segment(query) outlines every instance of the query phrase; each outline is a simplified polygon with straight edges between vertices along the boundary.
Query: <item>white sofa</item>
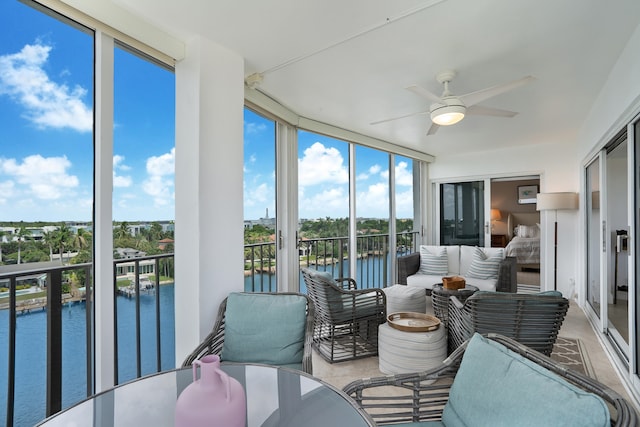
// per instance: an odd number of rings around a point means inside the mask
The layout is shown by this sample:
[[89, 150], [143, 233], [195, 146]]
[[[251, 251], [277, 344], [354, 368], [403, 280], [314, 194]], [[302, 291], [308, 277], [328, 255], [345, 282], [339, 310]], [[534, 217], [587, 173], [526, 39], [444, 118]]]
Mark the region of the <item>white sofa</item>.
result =
[[[485, 291], [517, 292], [516, 275], [516, 259], [512, 257], [504, 257], [504, 248], [480, 248], [472, 246], [432, 246], [422, 245], [419, 252], [398, 258], [398, 283], [410, 286], [420, 287], [426, 289], [429, 295], [433, 285], [442, 283], [442, 277], [455, 275], [464, 277], [467, 283]], [[443, 270], [438, 274], [431, 274], [425, 273], [424, 266], [421, 272], [421, 252], [435, 256], [442, 255], [442, 249], [446, 249], [447, 267], [446, 275]], [[485, 257], [500, 257], [501, 259], [495, 275], [487, 276], [478, 273], [478, 260], [471, 273], [470, 270], [479, 249]]]

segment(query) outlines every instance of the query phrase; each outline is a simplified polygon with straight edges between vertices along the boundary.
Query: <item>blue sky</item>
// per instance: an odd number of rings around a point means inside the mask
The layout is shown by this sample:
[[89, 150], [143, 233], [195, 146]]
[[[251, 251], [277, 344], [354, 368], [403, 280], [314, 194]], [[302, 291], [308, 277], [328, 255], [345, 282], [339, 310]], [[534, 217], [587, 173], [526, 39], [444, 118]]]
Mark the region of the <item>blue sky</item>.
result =
[[[0, 124], [3, 130], [0, 142], [0, 220], [75, 220], [86, 221], [91, 219], [93, 192], [93, 97], [93, 41], [90, 35], [12, 0], [0, 4]], [[115, 50], [114, 126], [114, 173], [113, 218], [119, 220], [174, 219], [173, 161], [174, 157], [174, 78], [172, 73], [120, 49]]]
[[[301, 130], [298, 134], [298, 176], [299, 217], [307, 219], [347, 217], [349, 206], [348, 192], [349, 174], [349, 150], [346, 142]], [[274, 175], [275, 153], [274, 142], [275, 128], [273, 122], [250, 111], [245, 111], [245, 166], [245, 182], [244, 213], [245, 219], [255, 219], [264, 217], [268, 208], [270, 218], [274, 216], [275, 208], [275, 180]], [[356, 149], [356, 216], [361, 217], [388, 218], [388, 191], [389, 157], [387, 153], [359, 146]], [[412, 165], [411, 159], [395, 156], [396, 176], [396, 215], [400, 218], [411, 218], [413, 214]]]
[[[0, 204], [0, 221], [28, 221], [91, 220], [93, 194], [93, 36], [13, 0], [0, 1]], [[174, 172], [175, 145], [174, 138], [174, 77], [172, 73], [119, 48], [115, 52], [113, 192], [113, 217], [116, 221], [173, 220], [175, 205]], [[348, 213], [348, 143], [301, 130], [299, 134], [299, 213], [301, 218], [347, 217]], [[275, 172], [274, 123], [248, 110], [245, 114], [245, 179], [244, 209], [246, 220], [275, 215]], [[385, 153], [359, 146], [356, 151], [357, 216], [388, 218], [388, 201], [387, 197], [388, 157]], [[411, 217], [411, 160], [396, 156], [398, 217]]]

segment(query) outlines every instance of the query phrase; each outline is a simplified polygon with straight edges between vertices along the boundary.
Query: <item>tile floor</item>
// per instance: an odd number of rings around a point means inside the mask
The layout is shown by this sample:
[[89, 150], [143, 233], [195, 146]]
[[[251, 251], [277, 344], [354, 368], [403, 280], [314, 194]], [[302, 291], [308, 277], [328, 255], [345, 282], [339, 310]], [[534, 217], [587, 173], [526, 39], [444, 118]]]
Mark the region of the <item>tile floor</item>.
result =
[[[567, 315], [559, 333], [563, 336], [581, 339], [588, 353], [589, 358], [594, 369], [597, 379], [622, 395], [630, 402], [634, 403], [640, 413], [640, 405], [629, 398], [629, 395], [587, 319], [583, 311], [576, 302], [572, 301]], [[383, 375], [378, 368], [378, 357], [372, 357], [351, 361], [329, 364], [314, 351], [313, 361], [314, 376], [318, 377], [340, 389], [350, 382], [355, 379], [379, 376]], [[429, 297], [427, 297], [427, 313], [431, 309], [432, 305]]]

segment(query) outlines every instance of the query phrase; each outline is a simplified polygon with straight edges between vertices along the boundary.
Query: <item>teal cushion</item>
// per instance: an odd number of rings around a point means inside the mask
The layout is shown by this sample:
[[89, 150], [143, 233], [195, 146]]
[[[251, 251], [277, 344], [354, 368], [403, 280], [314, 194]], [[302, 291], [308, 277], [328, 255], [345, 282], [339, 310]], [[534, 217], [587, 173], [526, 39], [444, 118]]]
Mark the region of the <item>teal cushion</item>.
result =
[[442, 420], [447, 427], [488, 426], [506, 426], [533, 427], [546, 426], [581, 427], [610, 426], [610, 415], [606, 403], [599, 397], [580, 389], [531, 361], [509, 350], [500, 344], [475, 334], [469, 343], [451, 389], [448, 403], [445, 407]]
[[228, 296], [225, 318], [225, 338], [220, 358], [225, 361], [252, 363], [261, 363], [275, 365], [289, 365], [300, 364], [303, 358], [305, 334], [306, 310], [306, 297], [295, 295], [274, 295], [255, 293], [232, 293]]

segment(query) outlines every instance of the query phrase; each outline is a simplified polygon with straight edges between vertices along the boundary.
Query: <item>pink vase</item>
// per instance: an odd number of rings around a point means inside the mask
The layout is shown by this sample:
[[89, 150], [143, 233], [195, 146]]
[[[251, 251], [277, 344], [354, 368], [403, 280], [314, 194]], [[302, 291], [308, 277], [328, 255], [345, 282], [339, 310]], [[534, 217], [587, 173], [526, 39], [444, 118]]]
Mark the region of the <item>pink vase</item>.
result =
[[[246, 399], [243, 387], [236, 379], [230, 377], [220, 369], [220, 358], [215, 355], [207, 355], [193, 362], [193, 382], [182, 391], [177, 400], [175, 412], [175, 427], [245, 427], [246, 421]], [[201, 377], [197, 380], [197, 366], [200, 366]]]

